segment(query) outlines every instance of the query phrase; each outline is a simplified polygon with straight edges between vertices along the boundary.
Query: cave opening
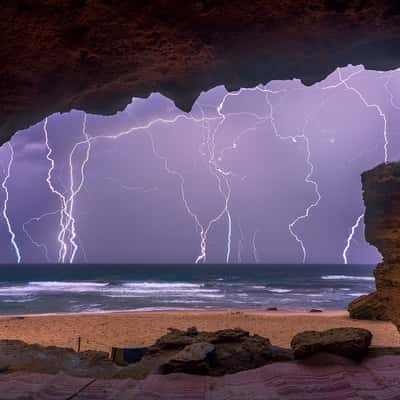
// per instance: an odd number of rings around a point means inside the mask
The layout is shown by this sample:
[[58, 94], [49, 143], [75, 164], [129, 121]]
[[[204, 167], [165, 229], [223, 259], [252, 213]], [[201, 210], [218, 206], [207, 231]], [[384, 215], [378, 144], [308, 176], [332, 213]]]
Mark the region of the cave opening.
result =
[[[145, 99], [136, 98], [122, 111], [110, 116], [95, 115], [76, 110], [49, 116], [29, 129], [17, 132], [10, 141], [1, 147], [3, 221], [1, 227], [2, 263], [49, 264], [207, 264], [270, 265], [268, 273], [275, 275], [271, 266], [287, 265], [286, 277], [295, 276], [294, 282], [283, 288], [279, 276], [258, 276], [234, 293], [237, 303], [267, 306], [258, 297], [263, 290], [271, 292], [269, 306], [297, 304], [295, 299], [308, 298], [307, 308], [342, 309], [355, 298], [375, 290], [372, 268], [382, 259], [378, 250], [366, 241], [364, 234], [364, 205], [360, 173], [378, 165], [398, 159], [400, 138], [397, 133], [400, 75], [397, 70], [384, 72], [367, 70], [361, 65], [335, 69], [325, 80], [308, 87], [298, 80], [278, 81], [230, 92], [221, 86], [202, 93], [188, 113], [179, 109], [168, 98], [156, 93]], [[220, 288], [211, 287], [203, 289], [190, 282], [201, 297], [217, 299], [214, 306], [221, 306], [225, 300]], [[315, 278], [310, 276], [295, 265], [314, 265]], [[323, 294], [307, 286], [307, 279], [324, 288]], [[245, 299], [247, 289], [251, 287], [253, 300]], [[191, 304], [204, 304], [195, 295]], [[33, 286], [36, 291], [47, 291], [46, 287]], [[252, 273], [255, 277], [259, 272], [252, 266]], [[3, 287], [5, 295], [11, 291]]]

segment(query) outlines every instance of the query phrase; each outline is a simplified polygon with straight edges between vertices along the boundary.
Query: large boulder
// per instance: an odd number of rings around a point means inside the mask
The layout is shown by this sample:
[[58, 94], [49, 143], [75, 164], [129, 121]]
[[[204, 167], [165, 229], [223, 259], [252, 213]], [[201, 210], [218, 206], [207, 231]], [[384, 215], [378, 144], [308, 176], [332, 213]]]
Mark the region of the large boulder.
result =
[[299, 333], [292, 338], [291, 345], [296, 359], [303, 359], [320, 352], [326, 352], [342, 356], [356, 360], [360, 359], [367, 354], [372, 338], [371, 332], [362, 328], [356, 328], [347, 327], [343, 328], [335, 328], [320, 332], [318, 331], [307, 331]]
[[269, 339], [256, 335], [252, 335], [248, 332], [238, 328], [222, 330], [215, 332], [200, 332], [195, 328], [190, 328], [186, 331], [172, 329], [152, 346], [148, 350], [142, 361], [136, 366], [129, 367], [123, 374], [127, 374], [130, 369], [139, 368], [139, 365], [153, 371], [157, 371], [162, 374], [167, 374], [175, 372], [180, 372], [203, 375], [219, 376], [259, 367], [276, 361], [288, 361], [293, 359], [292, 351], [271, 345]]
[[355, 319], [366, 320], [372, 320], [389, 321], [390, 319], [389, 314], [384, 304], [379, 295], [375, 292], [365, 295], [364, 295], [356, 299], [349, 304], [348, 309], [351, 318]]

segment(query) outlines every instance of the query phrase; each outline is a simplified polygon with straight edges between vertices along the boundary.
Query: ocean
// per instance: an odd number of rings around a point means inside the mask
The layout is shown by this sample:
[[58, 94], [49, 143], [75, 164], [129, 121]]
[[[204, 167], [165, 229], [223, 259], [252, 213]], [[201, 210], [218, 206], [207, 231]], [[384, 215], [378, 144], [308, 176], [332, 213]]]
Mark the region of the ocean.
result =
[[272, 307], [276, 307], [281, 310], [296, 310], [307, 311], [313, 308], [324, 310], [339, 310], [346, 309], [349, 302], [359, 296], [374, 291], [373, 265], [208, 265], [17, 265], [4, 265], [0, 267], [0, 314], [7, 315], [62, 313], [89, 313], [114, 311], [191, 310], [207, 309], [252, 310], [266, 310]]

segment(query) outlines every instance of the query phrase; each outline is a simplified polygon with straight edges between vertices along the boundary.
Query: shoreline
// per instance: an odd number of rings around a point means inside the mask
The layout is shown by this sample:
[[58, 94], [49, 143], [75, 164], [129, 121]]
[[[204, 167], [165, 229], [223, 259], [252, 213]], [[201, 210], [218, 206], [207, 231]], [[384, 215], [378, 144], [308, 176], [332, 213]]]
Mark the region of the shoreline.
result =
[[250, 332], [270, 339], [272, 344], [283, 347], [290, 347], [290, 341], [295, 334], [307, 330], [324, 330], [337, 327], [358, 327], [365, 328], [371, 331], [373, 335], [372, 345], [376, 347], [400, 347], [400, 334], [391, 322], [351, 320], [346, 310], [326, 311], [315, 313], [296, 311], [282, 311], [204, 310], [194, 311], [168, 311], [85, 313], [40, 315], [6, 315], [0, 316], [0, 339], [21, 340], [27, 343], [48, 346], [66, 347], [76, 349], [79, 337], [82, 351], [95, 350], [110, 352], [111, 347], [143, 347], [153, 344], [156, 340], [167, 332], [169, 328], [185, 329], [194, 326], [203, 331], [214, 331], [223, 329], [239, 327]]
[[149, 310], [138, 309], [120, 310], [89, 311], [77, 312], [42, 313], [24, 314], [0, 314], [0, 320], [6, 318], [16, 318], [21, 317], [25, 318], [38, 317], [77, 316], [105, 315], [124, 314], [143, 314], [166, 313], [176, 313], [183, 314], [188, 313], [192, 314], [211, 313], [235, 313], [258, 314], [268, 314], [275, 315], [280, 314], [313, 315], [317, 314], [334, 315], [347, 315], [349, 314], [347, 310], [328, 310], [318, 309], [322, 312], [314, 312], [302, 310], [291, 310], [287, 309], [267, 310], [245, 309], [192, 309], [186, 308], [184, 309], [174, 308], [162, 310], [161, 309]]

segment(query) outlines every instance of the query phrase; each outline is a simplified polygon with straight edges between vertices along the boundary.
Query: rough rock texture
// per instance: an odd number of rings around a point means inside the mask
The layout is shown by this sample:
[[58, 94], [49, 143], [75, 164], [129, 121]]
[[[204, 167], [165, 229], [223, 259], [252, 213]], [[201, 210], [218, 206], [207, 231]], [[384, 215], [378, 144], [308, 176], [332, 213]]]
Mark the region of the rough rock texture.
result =
[[38, 345], [32, 345], [16, 340], [0, 340], [0, 369], [11, 371], [26, 371], [52, 374], [56, 374], [60, 372], [75, 376], [99, 378], [111, 378], [119, 369], [109, 359], [107, 353], [94, 351], [87, 351], [78, 353], [71, 349], [51, 346], [52, 347], [45, 347]]
[[362, 178], [364, 203], [366, 207], [365, 219], [365, 236], [367, 241], [378, 248], [383, 257], [383, 262], [377, 266], [375, 273], [377, 293], [389, 317], [397, 326], [400, 330], [400, 163], [390, 163], [385, 165], [381, 165], [369, 171], [363, 173]]
[[379, 295], [375, 292], [365, 295], [361, 296], [350, 303], [348, 307], [348, 310], [351, 318], [355, 319], [366, 320], [374, 320], [389, 321], [390, 319], [389, 314], [386, 309]]
[[372, 339], [372, 335], [368, 330], [360, 328], [352, 328], [335, 328], [320, 332], [316, 331], [305, 331], [294, 336], [291, 342], [291, 346], [294, 351], [295, 358], [299, 359], [303, 359], [320, 352], [326, 352], [338, 355], [357, 360], [363, 358], [367, 353]]
[[210, 363], [215, 355], [215, 346], [210, 343], [204, 342], [198, 342], [187, 346], [164, 364], [161, 367], [164, 374], [179, 372], [202, 375], [206, 375], [208, 372]]
[[247, 399], [258, 400], [336, 400], [340, 399], [375, 400], [399, 400], [400, 386], [400, 357], [387, 355], [382, 357], [366, 358], [361, 364], [329, 354], [320, 354], [305, 361], [279, 363], [222, 377], [207, 377], [184, 374], [160, 375], [151, 375], [141, 382], [129, 379], [121, 380], [100, 380], [69, 377], [65, 375], [19, 374], [0, 374], [0, 396], [2, 400], [50, 399], [55, 400], [75, 399], [80, 400], [130, 399], [145, 400], [165, 399], [172, 400], [243, 400]]
[[306, 85], [322, 80], [337, 67], [349, 64], [363, 64], [368, 68], [382, 70], [392, 69], [400, 65], [400, 6], [398, 0], [255, 0], [244, 3], [239, 0], [4, 0], [1, 2], [0, 37], [0, 143], [8, 139], [15, 131], [25, 128], [55, 112], [64, 112], [74, 108], [92, 113], [109, 114], [124, 108], [133, 96], [144, 97], [153, 92], [160, 92], [174, 100], [183, 110], [188, 110], [201, 91], [224, 83], [229, 90], [268, 82], [273, 79], [301, 78]]
[[186, 331], [171, 329], [169, 333], [163, 336], [151, 347], [140, 363], [127, 367], [118, 373], [118, 377], [138, 376], [138, 371], [141, 370], [145, 372], [144, 376], [150, 372], [158, 372], [162, 374], [181, 372], [204, 375], [218, 376], [259, 367], [272, 362], [293, 360], [292, 351], [271, 345], [269, 340], [257, 335], [252, 335], [241, 329], [229, 329], [213, 332], [199, 332], [194, 328], [190, 328]]

